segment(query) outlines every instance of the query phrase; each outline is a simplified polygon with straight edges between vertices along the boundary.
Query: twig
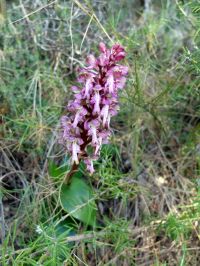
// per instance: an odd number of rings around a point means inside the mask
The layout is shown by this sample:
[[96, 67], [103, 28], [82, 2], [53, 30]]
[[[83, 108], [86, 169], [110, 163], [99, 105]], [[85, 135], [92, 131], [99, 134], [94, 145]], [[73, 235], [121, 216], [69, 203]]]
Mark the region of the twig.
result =
[[[2, 244], [5, 238], [5, 225], [4, 212], [3, 208], [2, 195], [1, 190], [0, 193], [0, 216], [1, 232], [1, 236]], [[0, 187], [1, 189], [1, 185], [0, 183]]]
[[31, 12], [27, 14], [23, 17], [12, 22], [9, 24], [13, 24], [21, 21], [25, 19], [38, 12], [39, 11], [40, 11], [45, 8], [57, 2], [57, 0], [56, 0], [52, 1], [52, 2], [41, 7], [36, 10]]
[[70, 18], [70, 22], [69, 29], [71, 41], [71, 60], [70, 69], [72, 72], [73, 68], [73, 65], [74, 51], [73, 35], [72, 32], [72, 24], [73, 10], [73, 3], [72, 1], [71, 9]]
[[94, 12], [86, 9], [78, 0], [73, 0], [80, 9], [84, 11], [87, 15], [91, 17], [91, 16], [94, 17], [94, 18], [96, 22], [105, 34], [107, 37], [111, 42], [112, 44], [113, 42], [113, 40], [112, 39], [107, 32], [103, 26]]
[[32, 36], [34, 42], [36, 45], [37, 41], [36, 36], [33, 29], [30, 24], [31, 24], [29, 17], [28, 15], [27, 17], [27, 13], [25, 8], [22, 2], [22, 0], [20, 0], [20, 3], [22, 11], [24, 15], [24, 17], [26, 20], [30, 30], [30, 32]]
[[82, 46], [87, 34], [89, 28], [94, 16], [94, 15], [93, 13], [90, 19], [85, 32], [82, 40], [80, 46], [80, 52], [82, 50]]

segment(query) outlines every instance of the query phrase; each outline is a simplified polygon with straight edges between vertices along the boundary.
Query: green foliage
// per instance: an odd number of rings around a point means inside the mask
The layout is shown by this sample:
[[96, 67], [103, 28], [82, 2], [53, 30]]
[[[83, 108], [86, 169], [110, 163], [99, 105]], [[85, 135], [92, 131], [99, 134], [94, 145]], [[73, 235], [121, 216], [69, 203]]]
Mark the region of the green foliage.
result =
[[70, 163], [69, 165], [68, 160], [66, 160], [63, 165], [59, 166], [58, 166], [53, 162], [55, 161], [49, 161], [48, 167], [48, 171], [49, 175], [55, 179], [59, 179], [63, 178], [63, 177], [70, 169]]
[[196, 226], [196, 222], [200, 216], [200, 190], [198, 190], [197, 195], [193, 200], [192, 204], [188, 206], [183, 206], [182, 209], [181, 213], [176, 215], [174, 214], [169, 214], [166, 220], [162, 222], [158, 228], [159, 230], [162, 229], [168, 237], [174, 240], [180, 241], [182, 239], [188, 239], [189, 237], [192, 233], [193, 228]]
[[167, 236], [171, 238], [173, 240], [177, 240], [179, 241], [181, 237], [187, 236], [190, 230], [187, 226], [188, 225], [185, 225], [184, 221], [182, 221], [177, 217], [175, 215], [171, 215], [167, 218], [166, 222], [163, 227], [164, 227], [165, 232]]
[[116, 253], [119, 254], [128, 246], [132, 244], [133, 246], [135, 242], [135, 240], [131, 238], [130, 222], [124, 219], [118, 219], [120, 220], [112, 221], [112, 223], [108, 221], [107, 222], [108, 237], [110, 233], [110, 238], [112, 239], [113, 247]]
[[60, 201], [63, 208], [63, 209], [69, 213], [69, 215], [81, 221], [87, 225], [95, 226], [96, 222], [96, 205], [94, 199], [94, 195], [93, 195], [91, 187], [87, 185], [83, 178], [78, 178], [73, 176], [71, 182], [68, 184], [63, 183], [60, 189]]

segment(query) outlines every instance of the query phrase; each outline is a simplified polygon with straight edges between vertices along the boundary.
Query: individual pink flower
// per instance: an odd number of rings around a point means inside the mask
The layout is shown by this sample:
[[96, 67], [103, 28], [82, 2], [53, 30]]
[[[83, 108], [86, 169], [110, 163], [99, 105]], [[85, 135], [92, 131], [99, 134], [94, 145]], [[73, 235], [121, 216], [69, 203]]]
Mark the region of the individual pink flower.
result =
[[89, 158], [85, 159], [84, 161], [86, 165], [87, 170], [92, 174], [93, 174], [95, 170], [94, 169], [93, 164], [93, 160]]

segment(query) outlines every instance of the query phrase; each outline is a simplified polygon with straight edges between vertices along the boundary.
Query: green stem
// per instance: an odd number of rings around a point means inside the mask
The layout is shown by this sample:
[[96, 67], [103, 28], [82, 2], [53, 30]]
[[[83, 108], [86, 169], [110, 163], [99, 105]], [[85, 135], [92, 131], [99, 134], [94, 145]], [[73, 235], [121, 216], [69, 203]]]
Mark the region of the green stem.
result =
[[78, 170], [79, 164], [74, 163], [71, 168], [71, 169], [67, 174], [64, 180], [65, 185], [66, 184], [69, 184], [74, 173]]

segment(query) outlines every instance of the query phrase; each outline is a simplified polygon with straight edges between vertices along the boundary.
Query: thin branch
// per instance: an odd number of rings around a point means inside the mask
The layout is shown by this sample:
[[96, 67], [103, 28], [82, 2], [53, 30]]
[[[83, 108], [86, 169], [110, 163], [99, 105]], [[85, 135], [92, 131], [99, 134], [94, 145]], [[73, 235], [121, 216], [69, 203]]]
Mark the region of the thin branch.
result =
[[4, 212], [3, 207], [2, 194], [0, 190], [0, 216], [1, 232], [1, 238], [2, 244], [5, 238], [5, 225]]
[[94, 15], [93, 13], [90, 19], [85, 32], [83, 38], [81, 42], [80, 48], [80, 52], [82, 50], [82, 46], [87, 34], [89, 28], [94, 16]]
[[73, 64], [74, 52], [74, 44], [73, 40], [72, 27], [73, 10], [73, 1], [72, 3], [70, 17], [70, 22], [69, 29], [71, 41], [71, 62], [70, 69], [72, 72], [73, 68]]
[[12, 22], [9, 24], [13, 24], [21, 21], [25, 19], [38, 12], [45, 8], [46, 8], [57, 2], [57, 0], [56, 0], [52, 1], [52, 2], [41, 7], [36, 10], [31, 12], [27, 14], [23, 17]]
[[94, 12], [90, 10], [88, 10], [77, 0], [73, 0], [79, 8], [89, 16], [92, 17], [94, 17], [94, 19], [99, 26], [105, 34], [107, 37], [111, 42], [112, 44], [113, 42], [113, 41], [111, 37], [109, 35], [103, 26]]

